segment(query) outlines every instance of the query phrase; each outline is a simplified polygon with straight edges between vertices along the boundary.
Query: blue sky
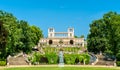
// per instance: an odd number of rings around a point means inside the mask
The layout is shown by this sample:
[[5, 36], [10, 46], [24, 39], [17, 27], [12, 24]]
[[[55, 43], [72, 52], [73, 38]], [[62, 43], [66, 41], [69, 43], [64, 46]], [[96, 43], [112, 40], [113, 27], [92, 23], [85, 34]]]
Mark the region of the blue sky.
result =
[[53, 27], [57, 30], [55, 31], [67, 31], [67, 28], [70, 27], [74, 27], [75, 31], [75, 35], [79, 36], [84, 35], [85, 35], [86, 38], [89, 31], [89, 24], [93, 22], [92, 21], [100, 18], [106, 13], [110, 11], [114, 11], [118, 13], [120, 13], [120, 0], [0, 0], [0, 9], [11, 13], [15, 16], [20, 20], [24, 20], [28, 21], [30, 25], [35, 25], [39, 27], [43, 30], [43, 34], [44, 34], [46, 38], [48, 30], [49, 27]]

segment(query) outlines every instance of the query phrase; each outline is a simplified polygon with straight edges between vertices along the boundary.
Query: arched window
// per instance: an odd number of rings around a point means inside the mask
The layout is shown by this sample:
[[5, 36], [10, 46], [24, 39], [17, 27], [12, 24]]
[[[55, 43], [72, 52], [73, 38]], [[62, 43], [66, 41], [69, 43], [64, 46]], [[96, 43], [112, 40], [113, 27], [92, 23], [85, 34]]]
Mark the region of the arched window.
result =
[[49, 40], [49, 41], [50, 46], [53, 42], [52, 40]]
[[70, 44], [73, 45], [74, 43], [74, 41], [72, 40], [70, 40]]

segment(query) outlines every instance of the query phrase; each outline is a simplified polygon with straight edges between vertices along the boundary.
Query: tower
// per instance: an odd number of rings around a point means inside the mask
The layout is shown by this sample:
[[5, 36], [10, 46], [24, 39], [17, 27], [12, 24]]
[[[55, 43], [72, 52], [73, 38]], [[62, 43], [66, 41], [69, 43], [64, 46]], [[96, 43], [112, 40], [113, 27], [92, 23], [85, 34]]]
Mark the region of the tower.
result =
[[53, 38], [54, 36], [54, 31], [55, 33], [54, 28], [48, 28], [48, 38]]
[[74, 38], [74, 28], [68, 28], [68, 38]]

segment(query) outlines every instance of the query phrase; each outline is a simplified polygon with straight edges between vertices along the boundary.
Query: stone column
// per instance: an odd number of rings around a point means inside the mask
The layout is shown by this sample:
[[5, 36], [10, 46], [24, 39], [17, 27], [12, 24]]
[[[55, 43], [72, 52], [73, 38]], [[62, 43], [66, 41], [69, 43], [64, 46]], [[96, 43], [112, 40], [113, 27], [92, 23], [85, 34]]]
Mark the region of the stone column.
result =
[[82, 47], [84, 47], [84, 41], [82, 44]]

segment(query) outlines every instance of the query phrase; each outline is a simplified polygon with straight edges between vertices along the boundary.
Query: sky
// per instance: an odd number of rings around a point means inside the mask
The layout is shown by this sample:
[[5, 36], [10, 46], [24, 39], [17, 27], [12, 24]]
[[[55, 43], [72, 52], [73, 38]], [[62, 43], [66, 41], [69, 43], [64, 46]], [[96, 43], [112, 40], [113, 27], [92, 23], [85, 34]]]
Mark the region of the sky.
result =
[[0, 0], [0, 10], [2, 10], [11, 13], [16, 17], [19, 19], [17, 20], [23, 20], [27, 21], [30, 25], [34, 25], [40, 27], [40, 28], [43, 32], [45, 38], [46, 36], [47, 38], [48, 28], [52, 27], [55, 28], [55, 31], [66, 32], [69, 27], [73, 27], [75, 31], [75, 35], [78, 36], [84, 35], [86, 38], [89, 31], [89, 24], [93, 23], [91, 22], [93, 21], [102, 18], [102, 16], [106, 13], [111, 11], [115, 12], [120, 13], [120, 0]]

